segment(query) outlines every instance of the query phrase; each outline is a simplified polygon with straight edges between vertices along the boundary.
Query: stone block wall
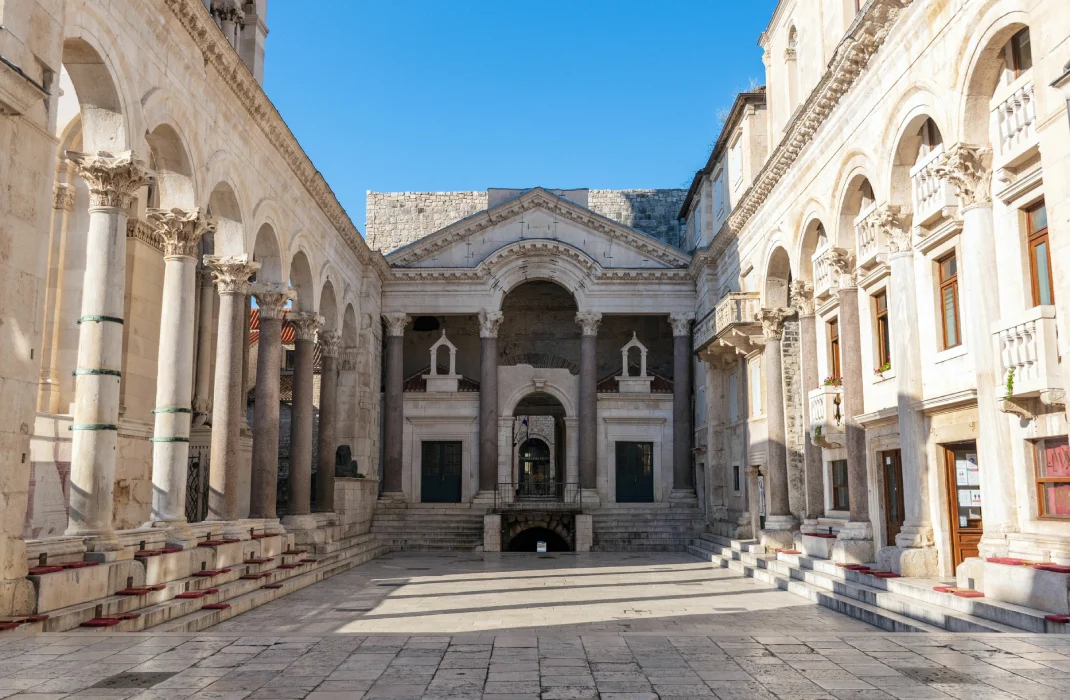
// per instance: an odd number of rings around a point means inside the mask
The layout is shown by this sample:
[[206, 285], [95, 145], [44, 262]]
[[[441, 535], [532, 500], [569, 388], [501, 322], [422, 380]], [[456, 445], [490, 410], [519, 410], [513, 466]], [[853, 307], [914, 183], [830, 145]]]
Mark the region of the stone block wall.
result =
[[802, 401], [806, 390], [802, 382], [800, 324], [796, 318], [786, 322], [782, 342], [782, 363], [784, 388], [788, 467], [789, 505], [792, 514], [801, 519], [805, 514], [805, 469], [803, 449], [806, 432], [803, 425]]
[[680, 189], [637, 189], [633, 190], [590, 190], [588, 197], [590, 209], [606, 217], [636, 229], [676, 247], [681, 247], [684, 229], [677, 217], [688, 190]]

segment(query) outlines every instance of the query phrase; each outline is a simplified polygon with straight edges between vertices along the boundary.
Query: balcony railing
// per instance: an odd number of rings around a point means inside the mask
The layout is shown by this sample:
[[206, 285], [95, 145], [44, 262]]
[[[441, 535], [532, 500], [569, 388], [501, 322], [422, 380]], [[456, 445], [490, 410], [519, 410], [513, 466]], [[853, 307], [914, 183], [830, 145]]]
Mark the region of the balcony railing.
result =
[[816, 447], [835, 448], [842, 447], [845, 443], [845, 435], [842, 396], [842, 391], [840, 387], [825, 386], [809, 392], [810, 422], [811, 441]]
[[529, 481], [520, 483], [499, 483], [495, 496], [495, 509], [512, 511], [517, 510], [534, 510], [538, 511], [557, 510], [566, 510], [573, 511], [582, 509], [582, 490], [578, 483], [550, 482], [533, 483]]
[[760, 309], [760, 301], [758, 293], [730, 293], [718, 302], [715, 312], [717, 334], [722, 333], [732, 325], [744, 323], [756, 323], [755, 318]]
[[943, 156], [945, 149], [941, 143], [911, 169], [912, 196], [914, 209], [913, 222], [914, 227], [928, 226], [950, 216], [958, 202], [954, 186], [936, 174], [935, 167]]
[[887, 247], [882, 227], [867, 225], [867, 221], [876, 211], [876, 205], [874, 204], [862, 211], [854, 222], [854, 226], [856, 238], [857, 265], [865, 269], [873, 268], [878, 262], [878, 256], [884, 256], [887, 252]]
[[1037, 144], [1036, 123], [1036, 110], [1034, 88], [1031, 70], [1009, 85], [997, 91], [991, 103], [992, 115], [992, 125], [995, 132], [993, 139], [996, 145], [996, 168], [1013, 165], [1015, 161]]
[[812, 257], [814, 281], [814, 296], [818, 299], [825, 299], [838, 289], [838, 276], [829, 263], [832, 247], [826, 247], [817, 251]]
[[1026, 311], [1017, 318], [995, 324], [993, 329], [1000, 365], [1002, 383], [997, 388], [997, 398], [1004, 399], [1040, 398], [1047, 404], [1052, 398], [1057, 401], [1065, 389], [1060, 370], [1060, 359], [1057, 343], [1055, 306], [1038, 306]]

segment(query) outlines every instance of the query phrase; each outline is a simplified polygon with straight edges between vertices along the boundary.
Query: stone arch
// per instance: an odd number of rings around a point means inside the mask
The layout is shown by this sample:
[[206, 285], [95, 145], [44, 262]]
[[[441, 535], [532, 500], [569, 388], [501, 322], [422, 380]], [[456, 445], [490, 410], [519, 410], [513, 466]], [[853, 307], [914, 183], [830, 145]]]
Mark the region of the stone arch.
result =
[[489, 308], [500, 310], [505, 297], [516, 288], [530, 281], [551, 281], [571, 293], [579, 311], [588, 310], [587, 289], [593, 281], [592, 272], [598, 269], [598, 264], [583, 251], [560, 241], [517, 241], [497, 251], [481, 264], [489, 273], [495, 284]]
[[208, 197], [207, 205], [213, 209], [213, 214], [218, 216], [217, 203], [212, 201], [218, 193], [222, 194], [229, 200], [226, 206], [230, 212], [229, 219], [242, 222], [242, 228], [229, 228], [222, 237], [217, 229], [216, 237], [216, 255], [234, 255], [254, 250], [256, 236], [265, 221], [257, 223], [251, 220], [258, 214], [249, 206], [251, 201], [244, 177], [234, 158], [225, 151], [217, 151], [209, 157], [203, 169], [203, 181], [205, 185], [202, 193]]
[[783, 245], [776, 243], [772, 248], [766, 261], [764, 281], [764, 287], [762, 291], [763, 306], [770, 308], [787, 308], [790, 302], [789, 293], [790, 284], [793, 278], [789, 253]]
[[518, 406], [524, 399], [540, 393], [549, 395], [558, 401], [564, 409], [567, 418], [577, 417], [578, 413], [575, 405], [570, 399], [567, 392], [557, 385], [551, 380], [547, 380], [537, 392], [529, 385], [521, 387], [508, 397], [504, 403], [500, 415], [506, 417], [513, 417]]
[[510, 552], [515, 538], [525, 532], [533, 530], [540, 530], [549, 532], [561, 538], [565, 544], [568, 551], [574, 548], [574, 544], [571, 524], [573, 516], [569, 513], [558, 513], [537, 512], [533, 513], [519, 513], [508, 516], [505, 528], [505, 534], [502, 544], [502, 549]]
[[339, 316], [338, 305], [334, 289], [334, 285], [330, 279], [325, 279], [322, 285], [319, 299], [318, 314], [324, 318], [323, 330], [328, 331], [335, 331], [339, 329]]
[[353, 348], [357, 346], [359, 338], [359, 327], [357, 321], [357, 316], [353, 302], [348, 302], [343, 313], [341, 329], [342, 337], [342, 346], [346, 348]]
[[293, 307], [298, 311], [313, 313], [317, 310], [316, 287], [310, 263], [304, 251], [300, 250], [291, 258], [289, 269], [289, 281], [296, 294], [296, 300]]
[[[208, 209], [218, 225], [213, 237], [215, 254], [222, 255], [240, 254], [244, 249], [244, 220], [243, 211], [239, 198], [229, 182], [224, 180], [215, 184], [208, 200]], [[260, 279], [273, 279], [266, 264], [258, 273]]]
[[170, 209], [174, 207], [193, 208], [199, 200], [188, 144], [176, 127], [168, 121], [162, 121], [145, 135], [150, 154], [150, 167], [155, 176], [153, 187], [154, 194], [150, 199], [149, 205]]
[[837, 194], [833, 223], [835, 230], [826, 230], [830, 238], [830, 244], [853, 252], [856, 246], [855, 242], [854, 221], [864, 206], [869, 204], [863, 202], [863, 194], [871, 195], [866, 199], [877, 200], [878, 185], [872, 179], [873, 168], [871, 159], [867, 155], [856, 151], [846, 161], [840, 175], [838, 187], [834, 190]]
[[802, 221], [801, 232], [797, 239], [796, 249], [797, 253], [795, 269], [799, 279], [812, 282], [814, 277], [813, 270], [813, 256], [819, 248], [827, 246], [829, 242], [827, 228], [824, 222], [827, 216], [820, 206], [814, 203], [803, 216]]
[[265, 222], [257, 232], [252, 249], [254, 261], [261, 263], [261, 267], [257, 273], [258, 282], [281, 284], [287, 280], [283, 275], [283, 262], [277, 232], [271, 224]]
[[131, 149], [129, 134], [129, 117], [116, 75], [115, 67], [107, 57], [108, 53], [99, 49], [97, 42], [87, 32], [78, 37], [65, 39], [63, 47], [62, 64], [73, 85], [75, 94], [70, 96], [77, 101], [82, 133], [82, 147], [88, 152], [106, 151], [111, 152], [121, 152]]
[[923, 137], [922, 129], [930, 118], [942, 143], [945, 135], [951, 133], [950, 119], [933, 92], [917, 86], [901, 100], [882, 142], [889, 144], [883, 160], [888, 177], [888, 203], [901, 207], [903, 212], [911, 211], [913, 205], [911, 179], [911, 170], [915, 166]]

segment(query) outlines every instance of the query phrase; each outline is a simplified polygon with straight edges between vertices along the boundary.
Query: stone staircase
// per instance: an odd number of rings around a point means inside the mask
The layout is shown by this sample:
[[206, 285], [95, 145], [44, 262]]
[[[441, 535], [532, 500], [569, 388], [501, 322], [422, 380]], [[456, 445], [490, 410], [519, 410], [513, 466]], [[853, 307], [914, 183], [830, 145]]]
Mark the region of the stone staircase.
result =
[[378, 501], [370, 530], [378, 543], [393, 550], [412, 551], [478, 551], [482, 549], [486, 508], [469, 504], [445, 504]]
[[660, 551], [685, 551], [697, 532], [701, 532], [706, 525], [704, 517], [695, 501], [679, 503], [612, 504], [591, 511], [593, 523], [593, 542], [592, 551], [610, 552], [621, 551], [639, 552]]
[[935, 591], [934, 587], [949, 584], [938, 580], [915, 578], [880, 578], [843, 568], [826, 559], [784, 552], [767, 553], [765, 547], [752, 540], [735, 540], [706, 532], [694, 538], [686, 548], [689, 553], [720, 568], [726, 568], [796, 594], [821, 605], [886, 630], [896, 632], [1046, 632], [1069, 633], [1070, 625], [1045, 620], [1046, 612], [986, 598], [966, 598]]

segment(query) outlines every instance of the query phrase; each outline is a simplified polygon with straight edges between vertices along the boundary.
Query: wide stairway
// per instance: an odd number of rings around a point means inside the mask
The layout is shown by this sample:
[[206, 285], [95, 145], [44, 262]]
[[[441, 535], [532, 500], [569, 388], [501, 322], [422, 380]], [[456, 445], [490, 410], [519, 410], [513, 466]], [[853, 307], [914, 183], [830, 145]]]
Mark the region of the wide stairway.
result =
[[694, 538], [686, 548], [689, 553], [720, 568], [725, 568], [796, 594], [824, 606], [889, 631], [900, 632], [1070, 632], [1070, 624], [1049, 620], [1046, 612], [984, 597], [976, 592], [954, 588], [954, 582], [917, 578], [902, 578], [883, 572], [846, 569], [828, 560], [783, 550], [773, 553], [753, 540], [735, 540], [706, 532]]
[[593, 542], [592, 551], [618, 552], [685, 551], [697, 533], [703, 531], [705, 520], [695, 501], [680, 503], [613, 504], [590, 511], [593, 517]]
[[406, 503], [401, 502], [378, 501], [370, 531], [378, 543], [394, 550], [411, 551], [476, 551], [482, 549], [483, 544], [485, 508], [475, 507], [469, 504]]

